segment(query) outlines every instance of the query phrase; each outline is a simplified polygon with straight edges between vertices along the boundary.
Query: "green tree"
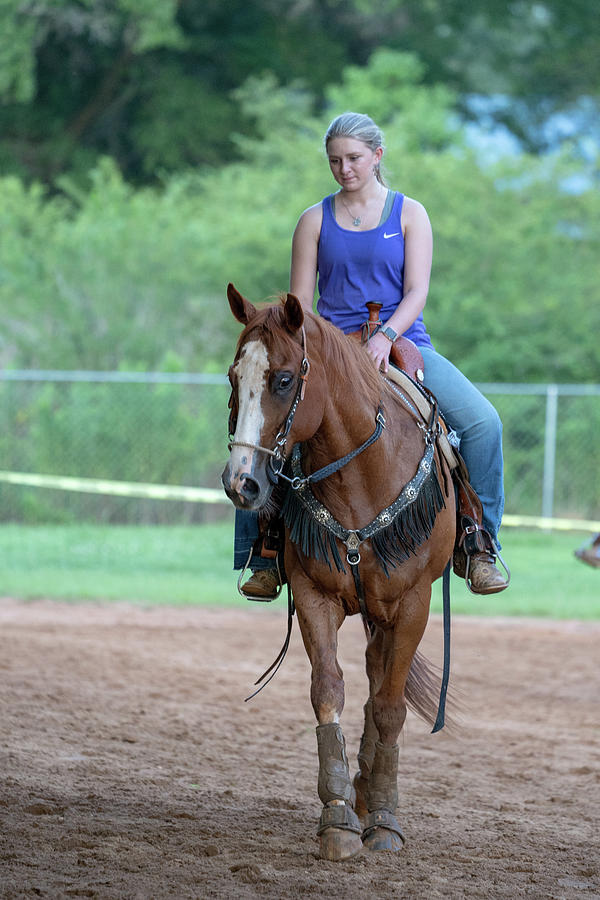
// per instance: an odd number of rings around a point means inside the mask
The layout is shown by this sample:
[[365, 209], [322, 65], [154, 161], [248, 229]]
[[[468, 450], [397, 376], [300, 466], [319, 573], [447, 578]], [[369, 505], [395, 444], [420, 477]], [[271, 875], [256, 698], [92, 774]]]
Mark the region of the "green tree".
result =
[[239, 159], [214, 171], [173, 175], [160, 187], [133, 189], [108, 159], [94, 170], [88, 191], [64, 178], [62, 196], [46, 196], [39, 187], [25, 188], [17, 178], [5, 179], [0, 185], [6, 203], [0, 208], [0, 301], [5, 312], [3, 357], [23, 366], [79, 368], [161, 367], [168, 352], [175, 354], [184, 368], [225, 370], [238, 330], [224, 298], [228, 280], [256, 302], [288, 288], [291, 233], [302, 210], [336, 188], [320, 143], [333, 113], [359, 107], [375, 110], [385, 129], [387, 174], [391, 186], [419, 199], [428, 209], [434, 229], [434, 268], [426, 316], [435, 344], [475, 380], [600, 381], [600, 364], [596, 347], [600, 310], [596, 270], [599, 247], [600, 199], [577, 155], [517, 156], [485, 168], [468, 146], [455, 114], [453, 96], [446, 88], [430, 87], [414, 57], [381, 50], [364, 70], [346, 68], [340, 83], [325, 90], [327, 109], [316, 115], [313, 94], [297, 85], [280, 86], [272, 76], [250, 78], [235, 96], [253, 133], [235, 137]]
[[[219, 165], [238, 156], [232, 132], [252, 130], [240, 101], [231, 94], [250, 77], [270, 73], [284, 86], [303, 80], [317, 114], [324, 108], [325, 90], [349, 64], [357, 66], [357, 78], [375, 50], [383, 48], [416, 54], [424, 65], [424, 82], [431, 88], [440, 84], [457, 93], [456, 112], [481, 124], [504, 125], [531, 151], [538, 152], [558, 142], [558, 124], [599, 142], [597, 124], [600, 47], [593, 0], [502, 3], [498, 0], [474, 0], [469, 5], [457, 0], [388, 0], [374, 5], [366, 0], [306, 0], [302, 4], [281, 0], [69, 0], [0, 0], [0, 170], [51, 183], [64, 171], [84, 173], [103, 155], [112, 155], [128, 181], [148, 184], [167, 172]], [[547, 128], [550, 116], [565, 113], [554, 130]]]

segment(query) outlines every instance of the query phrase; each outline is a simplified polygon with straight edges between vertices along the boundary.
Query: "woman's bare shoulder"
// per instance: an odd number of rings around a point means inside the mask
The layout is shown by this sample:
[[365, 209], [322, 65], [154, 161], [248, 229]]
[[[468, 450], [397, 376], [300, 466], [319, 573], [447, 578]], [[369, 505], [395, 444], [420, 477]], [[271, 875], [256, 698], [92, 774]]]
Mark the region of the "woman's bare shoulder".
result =
[[321, 227], [323, 213], [322, 200], [320, 202], [311, 206], [304, 211], [299, 218], [296, 228], [296, 233], [319, 235]]
[[403, 213], [405, 213], [409, 216], [418, 218], [423, 217], [427, 217], [427, 212], [423, 204], [413, 198], [409, 197], [405, 195], [403, 203]]
[[402, 210], [401, 219], [404, 228], [411, 227], [425, 226], [429, 225], [429, 217], [425, 208], [422, 203], [405, 195]]
[[299, 221], [303, 221], [312, 224], [316, 222], [321, 222], [323, 213], [323, 204], [320, 200], [319, 202], [307, 208], [300, 216]]

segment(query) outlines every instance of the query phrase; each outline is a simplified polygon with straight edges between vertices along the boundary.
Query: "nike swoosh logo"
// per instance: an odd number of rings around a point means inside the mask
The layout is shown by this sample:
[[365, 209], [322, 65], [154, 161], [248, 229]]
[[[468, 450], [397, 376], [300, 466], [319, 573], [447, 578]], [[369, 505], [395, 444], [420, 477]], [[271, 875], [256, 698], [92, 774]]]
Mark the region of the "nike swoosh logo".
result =
[[388, 234], [384, 232], [384, 236], [383, 234], [384, 239], [388, 239], [394, 237], [394, 236], [398, 236], [401, 234], [400, 232]]

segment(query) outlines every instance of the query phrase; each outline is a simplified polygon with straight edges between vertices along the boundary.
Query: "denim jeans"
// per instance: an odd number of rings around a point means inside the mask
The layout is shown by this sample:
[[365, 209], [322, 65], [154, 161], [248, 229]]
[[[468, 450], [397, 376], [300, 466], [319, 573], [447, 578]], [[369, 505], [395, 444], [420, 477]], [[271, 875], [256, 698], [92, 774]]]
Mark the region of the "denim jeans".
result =
[[[258, 518], [258, 513], [250, 511], [236, 509], [235, 514], [234, 549], [234, 569], [242, 569], [246, 563], [251, 549], [259, 535]], [[274, 563], [273, 559], [264, 558], [254, 553], [250, 564], [253, 572], [262, 569], [273, 568]]]
[[425, 363], [424, 383], [438, 399], [440, 410], [448, 426], [456, 432], [460, 440], [460, 450], [469, 472], [470, 481], [481, 501], [483, 509], [483, 526], [497, 542], [504, 506], [502, 434], [502, 423], [494, 407], [466, 377], [449, 361], [431, 348], [420, 347]]
[[[425, 365], [424, 382], [437, 398], [441, 412], [448, 426], [455, 431], [460, 440], [460, 451], [468, 468], [471, 484], [481, 500], [483, 511], [483, 526], [496, 542], [504, 508], [502, 434], [502, 423], [494, 407], [466, 377], [448, 360], [431, 348], [420, 346]], [[258, 514], [253, 512], [235, 511], [234, 568], [241, 569], [246, 562], [250, 549], [258, 535]], [[252, 570], [272, 567], [273, 561], [254, 556], [251, 562]]]

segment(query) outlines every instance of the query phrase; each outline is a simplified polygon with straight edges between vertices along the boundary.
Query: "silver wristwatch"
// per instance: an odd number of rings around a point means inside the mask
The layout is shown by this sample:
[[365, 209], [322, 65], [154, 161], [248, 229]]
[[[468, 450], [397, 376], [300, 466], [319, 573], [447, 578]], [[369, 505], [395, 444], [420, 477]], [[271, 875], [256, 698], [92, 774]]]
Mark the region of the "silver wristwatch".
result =
[[387, 326], [381, 329], [381, 333], [386, 337], [393, 343], [397, 339], [398, 335], [396, 331], [394, 331], [391, 327]]

